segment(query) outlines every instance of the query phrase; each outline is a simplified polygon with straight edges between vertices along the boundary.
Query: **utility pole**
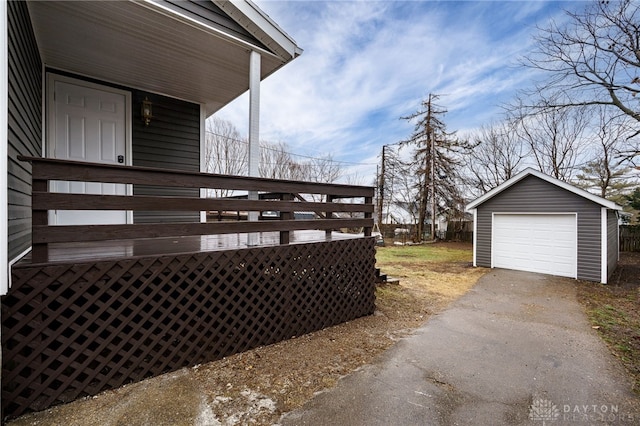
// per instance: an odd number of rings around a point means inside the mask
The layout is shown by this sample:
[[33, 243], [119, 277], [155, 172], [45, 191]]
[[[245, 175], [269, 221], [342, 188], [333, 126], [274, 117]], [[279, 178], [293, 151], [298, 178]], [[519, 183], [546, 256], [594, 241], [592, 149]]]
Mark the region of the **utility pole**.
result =
[[386, 145], [383, 145], [382, 148], [381, 161], [381, 165], [379, 177], [378, 198], [378, 226], [381, 227], [383, 219], [384, 194], [385, 184], [385, 151]]

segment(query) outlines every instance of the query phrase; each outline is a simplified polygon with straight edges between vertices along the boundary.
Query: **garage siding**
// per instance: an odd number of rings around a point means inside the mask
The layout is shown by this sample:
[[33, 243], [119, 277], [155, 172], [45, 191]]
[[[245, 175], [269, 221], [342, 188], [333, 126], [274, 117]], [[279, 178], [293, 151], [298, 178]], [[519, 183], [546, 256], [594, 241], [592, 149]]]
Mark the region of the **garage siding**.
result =
[[577, 213], [578, 239], [577, 271], [578, 279], [601, 281], [601, 211], [600, 206], [584, 198], [556, 186], [534, 176], [527, 176], [522, 180], [481, 204], [477, 208], [476, 260], [478, 266], [491, 267], [492, 212], [511, 213]]

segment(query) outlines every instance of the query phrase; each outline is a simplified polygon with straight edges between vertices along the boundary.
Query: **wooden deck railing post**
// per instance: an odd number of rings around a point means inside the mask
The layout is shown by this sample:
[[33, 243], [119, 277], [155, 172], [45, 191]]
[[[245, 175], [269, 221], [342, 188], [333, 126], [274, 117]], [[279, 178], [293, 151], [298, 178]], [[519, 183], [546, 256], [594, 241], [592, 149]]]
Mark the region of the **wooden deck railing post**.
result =
[[[32, 242], [32, 261], [36, 263], [43, 263], [48, 261], [48, 243], [42, 243]], [[36, 241], [37, 239], [33, 237], [37, 236], [37, 232], [34, 227], [41, 225], [46, 226], [48, 225], [48, 210], [34, 209], [32, 211], [32, 236], [33, 240]], [[45, 193], [48, 192], [48, 180], [33, 179], [32, 184], [32, 192], [41, 192]], [[33, 168], [38, 167], [34, 165]]]
[[[280, 244], [290, 244], [290, 231], [280, 231]], [[280, 211], [280, 220], [289, 220], [294, 219], [294, 212], [286, 211]], [[280, 201], [291, 201], [294, 199], [293, 194], [287, 193], [283, 193], [280, 197]]]
[[[372, 227], [364, 227], [364, 236], [369, 237], [371, 236], [372, 232]], [[367, 204], [372, 204], [373, 202], [373, 198], [371, 197], [365, 197], [364, 199], [364, 203]], [[365, 219], [369, 219], [372, 218], [372, 213], [368, 212], [365, 212], [364, 215]]]
[[[329, 207], [331, 202], [332, 204], [333, 202], [336, 197], [332, 195], [328, 194], [326, 196], [326, 202], [328, 207]], [[329, 209], [325, 210], [325, 215], [326, 219], [332, 219], [333, 217], [333, 210]], [[331, 240], [332, 236], [333, 229], [326, 229], [325, 232], [325, 236], [327, 240]]]

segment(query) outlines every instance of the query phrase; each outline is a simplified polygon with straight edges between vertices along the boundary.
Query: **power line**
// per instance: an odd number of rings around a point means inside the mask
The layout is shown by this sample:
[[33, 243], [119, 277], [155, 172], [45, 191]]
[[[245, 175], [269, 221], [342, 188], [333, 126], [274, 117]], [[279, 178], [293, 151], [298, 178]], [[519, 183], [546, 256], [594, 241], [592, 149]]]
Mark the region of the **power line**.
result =
[[[275, 148], [269, 146], [261, 145], [260, 148], [268, 150], [277, 152], [281, 152], [292, 156], [321, 161], [328, 161], [334, 163], [346, 164], [351, 165], [355, 165], [370, 166], [377, 165], [377, 163], [369, 163], [353, 162], [341, 160], [335, 160], [331, 158], [314, 157], [307, 155], [299, 154]], [[216, 136], [232, 140], [232, 141], [242, 143], [248, 146], [248, 141], [224, 135], [209, 131], [206, 131], [206, 133]]]

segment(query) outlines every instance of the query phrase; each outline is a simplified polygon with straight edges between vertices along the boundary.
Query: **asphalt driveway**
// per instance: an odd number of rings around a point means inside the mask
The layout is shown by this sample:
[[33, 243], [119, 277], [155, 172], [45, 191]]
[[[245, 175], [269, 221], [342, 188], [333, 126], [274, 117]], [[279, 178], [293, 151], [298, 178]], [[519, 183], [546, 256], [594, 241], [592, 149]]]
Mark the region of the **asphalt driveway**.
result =
[[411, 336], [404, 339], [384, 354], [377, 363], [365, 367], [342, 379], [337, 387], [318, 395], [301, 408], [283, 416], [280, 425], [521, 425], [640, 424], [639, 399], [630, 391], [631, 386], [620, 363], [613, 357], [589, 323], [576, 297], [577, 281], [524, 272], [493, 270], [482, 278], [474, 288], [445, 311], [433, 317]]

